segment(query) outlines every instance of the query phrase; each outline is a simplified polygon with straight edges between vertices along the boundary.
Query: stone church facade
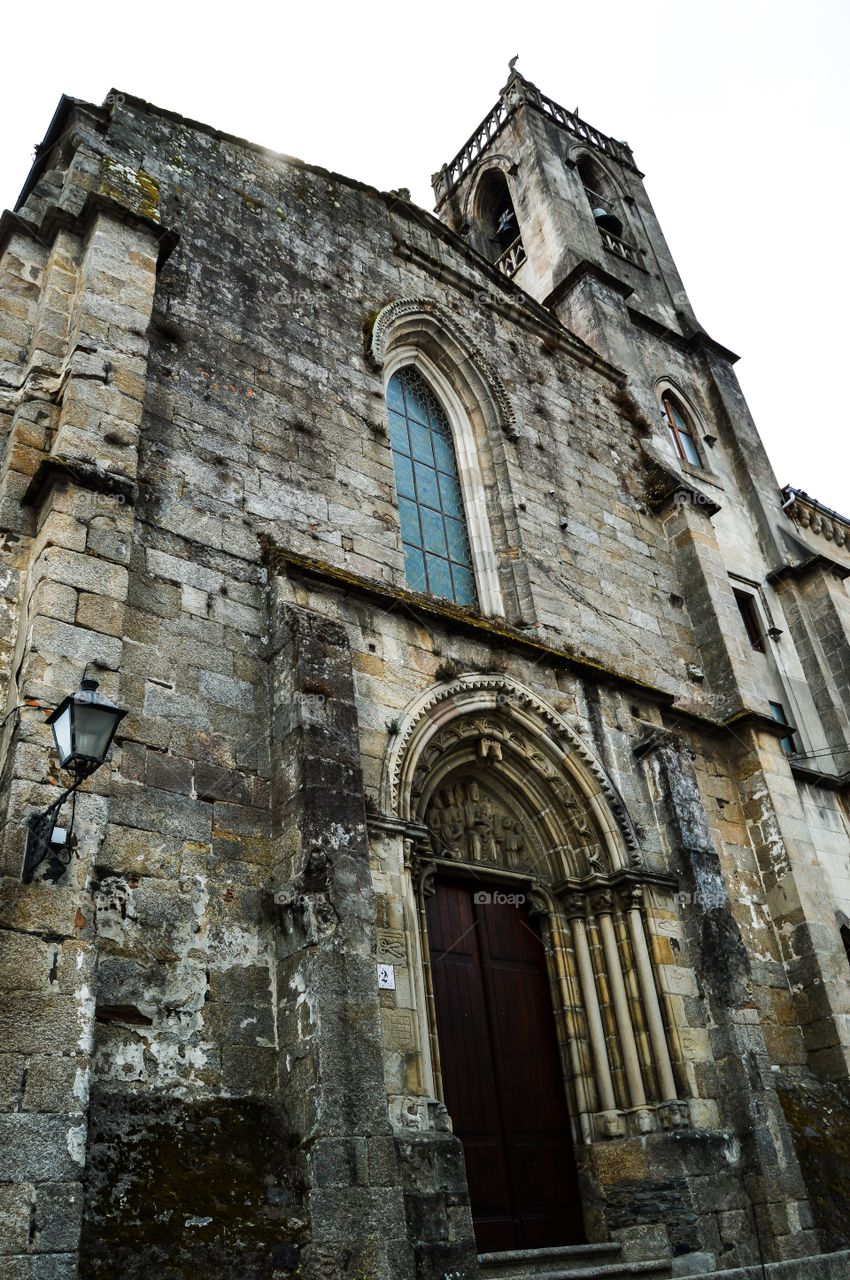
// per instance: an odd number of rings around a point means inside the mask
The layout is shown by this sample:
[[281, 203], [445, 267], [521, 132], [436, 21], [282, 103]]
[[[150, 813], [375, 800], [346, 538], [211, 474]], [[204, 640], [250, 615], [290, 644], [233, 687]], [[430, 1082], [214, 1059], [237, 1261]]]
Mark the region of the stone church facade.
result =
[[[697, 323], [629, 148], [591, 128], [513, 71], [493, 111], [434, 181], [436, 213], [114, 92], [101, 107], [63, 97], [0, 242], [0, 530], [2, 541], [0, 852], [0, 1269], [7, 1280], [225, 1277], [457, 1280], [534, 1275], [836, 1277], [850, 1275], [850, 812], [850, 522], [795, 489], [779, 489], [733, 372], [735, 358]], [[65, 855], [22, 879], [27, 820], [65, 787], [44, 718], [88, 674], [126, 712], [109, 758], [63, 811]]]

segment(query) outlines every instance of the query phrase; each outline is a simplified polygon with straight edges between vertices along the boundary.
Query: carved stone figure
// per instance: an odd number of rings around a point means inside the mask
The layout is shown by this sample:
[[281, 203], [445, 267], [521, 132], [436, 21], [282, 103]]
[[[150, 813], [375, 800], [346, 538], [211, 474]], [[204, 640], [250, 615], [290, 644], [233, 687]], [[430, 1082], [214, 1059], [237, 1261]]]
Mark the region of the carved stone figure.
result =
[[515, 869], [522, 865], [525, 846], [519, 817], [497, 801], [473, 778], [445, 787], [433, 797], [428, 813], [427, 823], [431, 832], [435, 852], [441, 856]]

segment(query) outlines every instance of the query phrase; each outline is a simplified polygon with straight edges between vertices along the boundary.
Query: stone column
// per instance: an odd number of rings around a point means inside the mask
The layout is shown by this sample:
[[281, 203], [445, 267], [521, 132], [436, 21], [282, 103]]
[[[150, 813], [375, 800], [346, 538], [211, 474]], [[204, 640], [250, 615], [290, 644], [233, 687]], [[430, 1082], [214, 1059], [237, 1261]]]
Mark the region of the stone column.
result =
[[612, 891], [604, 890], [593, 894], [592, 905], [596, 915], [602, 940], [606, 968], [623, 1060], [630, 1105], [635, 1108], [646, 1105], [646, 1095], [640, 1068], [639, 1056], [630, 1015], [628, 1001], [613, 921], [614, 904]]
[[367, 833], [350, 654], [344, 630], [331, 620], [281, 604], [273, 605], [273, 803], [276, 837], [276, 877], [278, 892], [290, 886], [292, 906], [285, 905], [278, 951], [278, 973], [281, 1095], [298, 1138], [312, 1235], [304, 1256], [307, 1275], [322, 1275], [322, 1268], [344, 1274], [355, 1258], [358, 1269], [388, 1279], [408, 1270], [403, 1191], [388, 1117], [381, 1048], [376, 964], [373, 953], [374, 897], [370, 881]]
[[712, 1034], [714, 1056], [721, 1069], [720, 1096], [725, 1122], [735, 1130], [742, 1147], [742, 1173], [768, 1260], [818, 1251], [817, 1234], [799, 1230], [800, 1220], [811, 1221], [806, 1190], [791, 1133], [778, 1098], [762, 1032], [750, 990], [752, 978], [749, 957], [735, 919], [687, 746], [673, 734], [657, 728], [636, 750], [650, 774], [651, 790], [659, 805], [657, 819], [660, 829], [668, 828], [671, 847], [680, 852], [684, 887], [694, 902], [684, 913], [697, 955], [701, 989], [716, 1027]]
[[596, 1084], [600, 1107], [605, 1112], [614, 1113], [616, 1109], [616, 1100], [594, 972], [586, 934], [584, 917], [585, 903], [582, 897], [576, 895], [566, 901], [565, 906], [573, 940], [592, 1052]]
[[838, 775], [847, 772], [850, 767], [850, 599], [843, 579], [848, 571], [826, 567], [817, 559], [807, 565], [773, 576], [774, 581], [805, 676], [806, 683], [816, 706], [823, 736], [814, 742], [815, 748], [832, 747], [832, 754], [825, 753], [810, 762], [815, 769], [826, 770], [834, 766]]
[[[14, 449], [6, 455], [1, 487], [3, 527], [14, 529], [18, 544], [17, 632], [6, 706], [32, 702], [51, 707], [77, 688], [87, 663], [106, 694], [121, 702], [120, 677], [138, 434], [142, 411], [144, 359], [156, 278], [157, 240], [149, 225], [130, 225], [106, 211], [94, 214], [85, 230], [60, 232], [48, 257], [43, 296], [33, 318], [15, 416]], [[24, 708], [10, 717], [5, 742], [0, 844], [0, 1081], [0, 1182], [7, 1183], [0, 1223], [4, 1275], [71, 1280], [77, 1273], [95, 999], [96, 937], [90, 875], [106, 824], [109, 769], [95, 773], [78, 797], [72, 864], [58, 884], [20, 882], [27, 815], [50, 804], [67, 780], [59, 778], [44, 717]]]
[[587, 1031], [575, 974], [567, 948], [564, 923], [559, 915], [547, 915], [549, 941], [561, 1003], [559, 1024], [559, 1039], [563, 1040], [574, 1087], [579, 1125], [583, 1140], [590, 1141], [592, 1137], [589, 1118], [594, 1111], [595, 1080], [586, 1060]]
[[637, 972], [642, 1006], [647, 1024], [661, 1101], [675, 1100], [678, 1095], [672, 1069], [671, 1060], [649, 953], [644, 932], [641, 910], [642, 890], [637, 886], [626, 896], [626, 912], [629, 935]]
[[847, 1082], [850, 1071], [850, 989], [847, 978], [847, 963], [836, 922], [834, 905], [826, 894], [814, 824], [804, 805], [803, 796], [779, 742], [773, 734], [751, 730], [737, 738], [741, 790], [744, 797], [744, 812], [753, 835], [753, 846], [761, 872], [765, 897], [776, 931], [806, 1048], [809, 1066], [823, 1079]]
[[724, 720], [745, 706], [760, 706], [764, 693], [756, 686], [750, 665], [743, 661], [737, 639], [741, 632], [740, 617], [711, 519], [720, 508], [689, 485], [676, 487], [664, 471], [659, 470], [658, 484], [663, 495], [657, 503], [680, 582], [687, 584], [686, 606], [714, 698], [716, 719]]

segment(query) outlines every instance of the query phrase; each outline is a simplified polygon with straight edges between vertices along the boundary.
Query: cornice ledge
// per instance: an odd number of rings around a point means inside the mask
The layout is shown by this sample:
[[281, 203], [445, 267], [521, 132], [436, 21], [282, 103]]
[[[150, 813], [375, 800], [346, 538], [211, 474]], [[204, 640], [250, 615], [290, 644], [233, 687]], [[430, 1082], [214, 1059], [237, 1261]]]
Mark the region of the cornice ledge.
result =
[[817, 571], [831, 572], [842, 581], [850, 577], [850, 566], [845, 565], [821, 553], [816, 552], [800, 562], [781, 566], [769, 572], [766, 576], [767, 582], [773, 585], [789, 580], [803, 580]]
[[650, 884], [674, 891], [680, 889], [680, 878], [675, 874], [659, 871], [645, 866], [633, 867], [620, 868], [606, 875], [599, 874], [583, 878], [567, 877], [551, 886], [552, 892], [557, 895], [575, 892], [584, 893], [591, 892], [595, 889], [607, 887], [616, 889]]
[[[803, 491], [786, 485], [782, 490], [784, 513], [797, 529], [809, 532], [843, 548], [850, 542], [850, 519], [820, 503]], [[808, 546], [794, 535], [798, 544], [810, 550]]]
[[814, 786], [818, 786], [824, 789], [836, 792], [843, 792], [850, 789], [850, 771], [840, 774], [829, 774], [802, 764], [790, 761], [791, 771], [795, 778]]
[[371, 813], [367, 811], [367, 827], [370, 832], [379, 833], [394, 836], [398, 835], [422, 843], [430, 842], [431, 833], [428, 827], [421, 823], [406, 819], [399, 818], [391, 814], [383, 813]]
[[75, 213], [56, 204], [49, 206], [38, 224], [8, 209], [0, 215], [0, 255], [4, 252], [13, 234], [23, 234], [48, 248], [51, 247], [58, 232], [63, 230], [81, 237], [85, 235], [99, 212], [104, 212], [125, 224], [142, 228], [152, 234], [159, 243], [158, 267], [162, 266], [179, 242], [179, 233], [163, 228], [160, 222], [146, 214], [132, 209], [121, 201], [105, 193], [92, 192], [87, 195], [80, 212]]
[[544, 308], [553, 309], [571, 289], [583, 279], [589, 276], [599, 281], [626, 299], [634, 293], [634, 288], [607, 271], [596, 263], [588, 259], [583, 259], [573, 267], [563, 280], [559, 282], [543, 302]]
[[53, 456], [44, 459], [39, 465], [21, 499], [22, 506], [37, 506], [52, 486], [60, 484], [71, 484], [90, 491], [114, 496], [131, 505], [135, 502], [138, 489], [136, 481], [128, 477], [103, 470], [91, 464], [60, 456]]
[[688, 345], [688, 339], [679, 332], [635, 307], [628, 305], [626, 309], [632, 323], [637, 327], [650, 333], [655, 337], [667, 342], [678, 350], [685, 351]]
[[766, 732], [777, 738], [787, 737], [789, 730], [794, 731], [794, 726], [780, 723], [768, 715], [753, 708], [743, 707], [718, 723], [721, 728], [733, 731], [739, 728], [751, 728], [761, 732]]
[[647, 480], [647, 504], [652, 510], [659, 511], [672, 504], [690, 505], [704, 512], [710, 520], [722, 509], [721, 505], [702, 491], [645, 446], [644, 451], [644, 463]]
[[260, 538], [264, 561], [273, 574], [303, 576], [320, 581], [337, 590], [355, 592], [374, 600], [391, 603], [396, 608], [401, 605], [444, 623], [449, 623], [481, 640], [510, 645], [574, 670], [585, 678], [612, 683], [664, 706], [673, 706], [675, 694], [573, 653], [532, 637], [500, 618], [485, 617], [465, 608], [402, 588], [383, 584], [277, 544], [267, 534]]
[[699, 329], [686, 339], [686, 345], [692, 349], [711, 353], [720, 357], [731, 364], [736, 364], [741, 357], [712, 338], [703, 330]]

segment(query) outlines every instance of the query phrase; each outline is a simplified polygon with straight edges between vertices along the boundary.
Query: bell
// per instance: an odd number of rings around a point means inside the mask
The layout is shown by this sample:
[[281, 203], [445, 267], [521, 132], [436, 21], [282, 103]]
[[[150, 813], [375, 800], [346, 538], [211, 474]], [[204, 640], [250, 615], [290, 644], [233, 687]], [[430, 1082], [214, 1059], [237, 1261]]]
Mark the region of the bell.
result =
[[497, 233], [500, 234], [512, 229], [517, 225], [515, 213], [512, 208], [505, 208], [498, 218]]
[[622, 222], [612, 213], [600, 207], [596, 207], [592, 210], [594, 219], [600, 228], [618, 237], [622, 237], [623, 227]]

